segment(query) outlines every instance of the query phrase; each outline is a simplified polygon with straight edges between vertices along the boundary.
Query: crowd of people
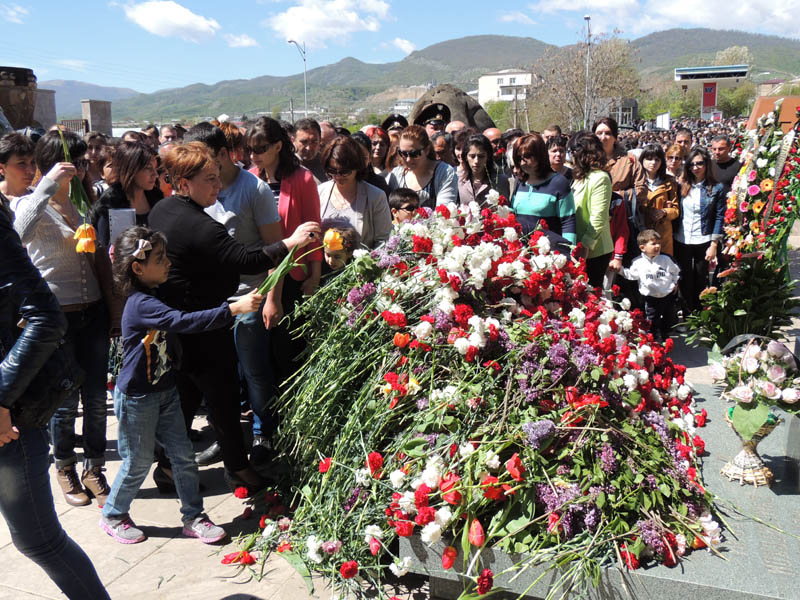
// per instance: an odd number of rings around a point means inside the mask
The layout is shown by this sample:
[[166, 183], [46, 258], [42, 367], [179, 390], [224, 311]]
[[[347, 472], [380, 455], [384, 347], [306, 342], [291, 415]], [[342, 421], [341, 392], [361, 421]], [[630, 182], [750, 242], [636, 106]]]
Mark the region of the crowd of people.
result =
[[[51, 444], [58, 482], [67, 503], [80, 507], [94, 501], [103, 509], [99, 527], [119, 543], [139, 543], [146, 537], [130, 517], [131, 505], [155, 458], [154, 482], [161, 492], [178, 492], [184, 534], [212, 544], [226, 534], [204, 514], [198, 467], [222, 461], [230, 488], [256, 491], [267, 486], [273, 436], [278, 428], [275, 399], [304, 358], [304, 342], [290, 332], [298, 323], [291, 310], [346, 264], [357, 248], [374, 249], [389, 238], [391, 230], [421, 211], [445, 204], [483, 204], [492, 190], [505, 197], [525, 235], [543, 227], [555, 246], [585, 260], [589, 283], [643, 306], [657, 340], [669, 335], [679, 306], [685, 313], [698, 308], [701, 291], [715, 274], [723, 228], [726, 192], [741, 166], [732, 155], [732, 125], [621, 132], [613, 117], [598, 118], [589, 129], [566, 135], [557, 124], [538, 132], [476, 128], [436, 117], [416, 125], [394, 114], [357, 132], [307, 118], [292, 124], [264, 116], [240, 127], [230, 122], [203, 122], [186, 129], [173, 124], [128, 131], [117, 141], [95, 131], [82, 136], [55, 128], [37, 138], [13, 132], [0, 138], [0, 241], [3, 245], [0, 404], [0, 507], [18, 548], [43, 566], [69, 598], [106, 597], [89, 561], [58, 525], [47, 481], [47, 444]], [[52, 406], [48, 430], [14, 423], [15, 405], [58, 344], [73, 355], [82, 373], [80, 385]], [[122, 467], [110, 486], [105, 478], [107, 385], [110, 369]], [[195, 456], [192, 421], [203, 403], [217, 441]], [[262, 295], [260, 285], [290, 251], [308, 246], [295, 256], [299, 264]], [[94, 226], [95, 252], [76, 251], [86, 222]], [[81, 186], [92, 208], [82, 215], [71, 200], [70, 186]], [[252, 414], [252, 437], [241, 429], [241, 415]], [[83, 407], [83, 436], [76, 436], [75, 423], [79, 405]], [[321, 239], [330, 230], [341, 243], [323, 247]], [[69, 571], [85, 573], [80, 585], [67, 580]], [[83, 463], [80, 475], [75, 447], [81, 447]]]

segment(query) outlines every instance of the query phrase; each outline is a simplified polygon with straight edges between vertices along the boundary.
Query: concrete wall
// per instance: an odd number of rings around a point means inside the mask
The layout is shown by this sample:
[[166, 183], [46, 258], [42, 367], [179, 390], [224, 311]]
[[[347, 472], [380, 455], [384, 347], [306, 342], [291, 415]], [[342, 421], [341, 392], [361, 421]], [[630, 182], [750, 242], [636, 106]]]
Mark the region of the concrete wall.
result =
[[90, 131], [97, 131], [105, 134], [111, 137], [112, 133], [111, 102], [107, 101], [93, 100], [81, 100], [82, 110], [82, 117], [88, 121]]
[[36, 97], [33, 118], [42, 128], [47, 129], [57, 123], [57, 118], [55, 102], [55, 90], [49, 90], [40, 88], [36, 90]]

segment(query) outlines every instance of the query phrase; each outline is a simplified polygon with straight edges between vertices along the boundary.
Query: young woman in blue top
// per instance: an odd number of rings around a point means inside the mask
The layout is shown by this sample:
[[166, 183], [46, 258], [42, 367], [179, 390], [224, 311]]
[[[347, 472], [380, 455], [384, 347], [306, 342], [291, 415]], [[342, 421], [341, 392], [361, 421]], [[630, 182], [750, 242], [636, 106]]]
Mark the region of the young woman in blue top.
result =
[[575, 207], [570, 182], [562, 175], [552, 170], [547, 149], [543, 139], [539, 134], [534, 133], [517, 140], [513, 147], [512, 157], [516, 169], [521, 173], [520, 180], [512, 189], [511, 206], [525, 233], [529, 233], [538, 227], [540, 220], [544, 219], [550, 231], [562, 236], [571, 244], [576, 244], [576, 224]]
[[184, 312], [171, 308], [152, 295], [152, 290], [167, 280], [171, 263], [166, 254], [166, 238], [159, 233], [138, 225], [125, 230], [118, 238], [115, 251], [114, 278], [121, 291], [128, 296], [122, 319], [123, 360], [114, 393], [114, 410], [119, 422], [118, 450], [123, 461], [102, 511], [100, 527], [119, 543], [131, 544], [143, 541], [146, 535], [134, 525], [129, 515], [130, 506], [152, 465], [155, 442], [160, 442], [170, 460], [172, 475], [181, 503], [184, 535], [197, 538], [204, 543], [213, 543], [225, 537], [225, 530], [213, 524], [203, 512], [203, 503], [199, 488], [199, 476], [191, 442], [188, 437], [170, 365], [175, 333], [192, 333], [232, 326], [234, 316], [258, 310], [264, 297], [253, 292], [230, 304], [222, 301], [218, 307], [192, 312]]

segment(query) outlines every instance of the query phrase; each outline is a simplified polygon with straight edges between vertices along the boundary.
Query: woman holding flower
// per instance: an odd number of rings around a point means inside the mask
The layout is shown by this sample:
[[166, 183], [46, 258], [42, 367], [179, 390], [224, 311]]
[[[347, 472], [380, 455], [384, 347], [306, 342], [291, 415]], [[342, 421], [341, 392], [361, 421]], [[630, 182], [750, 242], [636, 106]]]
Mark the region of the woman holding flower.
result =
[[[160, 299], [173, 308], [184, 311], [197, 311], [217, 307], [237, 291], [241, 274], [258, 274], [276, 266], [291, 247], [303, 247], [314, 238], [319, 239], [319, 224], [303, 223], [283, 243], [250, 250], [230, 236], [224, 226], [213, 219], [203, 209], [215, 204], [221, 187], [218, 161], [206, 145], [200, 142], [190, 142], [174, 148], [165, 156], [165, 163], [176, 194], [157, 203], [150, 216], [150, 227], [167, 235], [167, 255], [172, 264], [167, 282], [159, 286]], [[232, 328], [224, 328], [200, 333], [178, 335], [183, 351], [182, 364], [176, 375], [185, 417], [193, 414], [197, 407], [186, 402], [198, 403], [204, 396], [223, 457], [228, 480], [232, 487], [244, 486], [255, 491], [266, 483], [250, 466], [239, 421], [239, 404], [231, 401], [239, 395], [236, 353]]]
[[318, 187], [321, 220], [330, 226], [343, 227], [352, 227], [358, 234], [363, 245], [370, 249], [387, 240], [392, 228], [392, 219], [385, 193], [364, 181], [368, 168], [364, 163], [362, 149], [356, 141], [348, 137], [337, 137], [325, 150], [323, 158], [323, 167], [330, 179]]
[[501, 195], [508, 198], [510, 194], [508, 177], [504, 174], [499, 172], [495, 163], [491, 158], [493, 154], [493, 149], [490, 141], [483, 134], [477, 134], [469, 137], [463, 144], [458, 155], [461, 167], [458, 185], [460, 203], [466, 205], [473, 201], [482, 204], [491, 190], [495, 190]]
[[438, 205], [458, 202], [458, 185], [455, 169], [446, 163], [437, 160], [425, 129], [417, 125], [412, 125], [405, 128], [400, 135], [397, 152], [404, 163], [392, 170], [388, 184], [392, 190], [402, 187], [409, 188], [418, 193], [420, 206], [434, 208]]
[[34, 264], [39, 270], [60, 303], [69, 325], [65, 338], [86, 376], [80, 391], [80, 398], [83, 404], [83, 430], [84, 468], [80, 481], [75, 468], [76, 463], [74, 426], [78, 410], [79, 394], [75, 393], [56, 411], [51, 421], [52, 442], [58, 480], [67, 502], [72, 505], [88, 505], [93, 495], [102, 506], [109, 491], [103, 472], [105, 462], [107, 369], [109, 345], [109, 312], [103, 297], [111, 297], [110, 290], [97, 277], [97, 268], [102, 260], [108, 260], [102, 248], [95, 254], [79, 252], [77, 236], [84, 219], [70, 200], [70, 181], [79, 172], [74, 163], [85, 160], [86, 143], [72, 132], [61, 132], [72, 162], [64, 162], [64, 147], [58, 131], [50, 131], [37, 142], [34, 157], [40, 173], [46, 173], [32, 194], [17, 199], [11, 204], [15, 214], [14, 225]]
[[718, 248], [723, 235], [724, 215], [726, 208], [723, 185], [716, 182], [711, 169], [711, 160], [708, 151], [701, 147], [695, 147], [688, 153], [684, 166], [684, 180], [681, 185], [680, 215], [678, 219], [674, 237], [675, 243], [675, 259], [681, 269], [680, 290], [684, 301], [691, 311], [700, 309], [700, 293], [705, 287], [710, 267], [715, 265]]

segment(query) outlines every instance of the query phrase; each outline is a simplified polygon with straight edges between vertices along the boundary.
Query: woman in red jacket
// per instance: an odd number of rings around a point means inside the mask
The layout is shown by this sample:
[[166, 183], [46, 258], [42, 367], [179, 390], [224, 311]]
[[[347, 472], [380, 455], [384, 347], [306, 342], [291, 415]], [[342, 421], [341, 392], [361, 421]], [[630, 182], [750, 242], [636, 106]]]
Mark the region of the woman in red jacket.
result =
[[[311, 172], [301, 166], [289, 136], [276, 119], [261, 116], [248, 130], [246, 136], [246, 149], [254, 165], [250, 170], [267, 183], [278, 201], [278, 210], [281, 221], [282, 237], [290, 236], [298, 226], [305, 222], [320, 222], [320, 203], [316, 183]], [[308, 267], [306, 271], [299, 267], [292, 270], [268, 295], [262, 311], [265, 327], [270, 331], [274, 380], [277, 387], [298, 368], [297, 358], [304, 348], [304, 341], [295, 338], [289, 333], [298, 323], [281, 323], [284, 314], [291, 313], [295, 305], [305, 296], [312, 295], [319, 285], [322, 255], [321, 249], [300, 260]], [[268, 425], [264, 430], [271, 430]]]

